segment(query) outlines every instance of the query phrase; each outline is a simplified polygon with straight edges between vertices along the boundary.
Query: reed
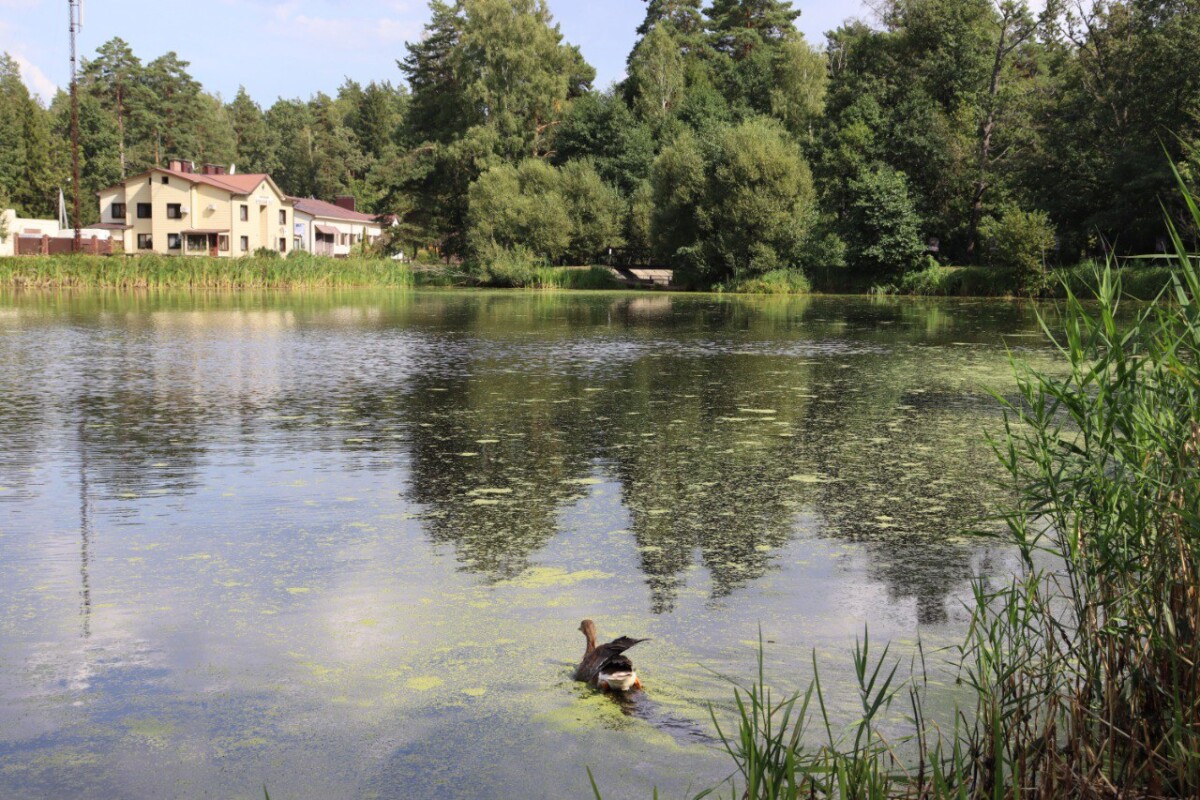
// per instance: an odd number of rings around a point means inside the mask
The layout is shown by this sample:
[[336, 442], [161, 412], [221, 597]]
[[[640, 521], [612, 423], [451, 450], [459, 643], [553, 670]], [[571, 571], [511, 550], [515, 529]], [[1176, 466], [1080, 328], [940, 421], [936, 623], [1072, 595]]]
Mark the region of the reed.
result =
[[193, 289], [245, 289], [316, 288], [366, 286], [410, 287], [415, 283], [409, 266], [387, 259], [354, 258], [336, 259], [297, 253], [285, 258], [252, 257], [233, 259], [202, 257], [168, 257], [152, 255], [132, 257], [69, 256], [19, 257], [0, 259], [0, 285], [27, 288], [104, 288], [127, 289], [170, 288]]

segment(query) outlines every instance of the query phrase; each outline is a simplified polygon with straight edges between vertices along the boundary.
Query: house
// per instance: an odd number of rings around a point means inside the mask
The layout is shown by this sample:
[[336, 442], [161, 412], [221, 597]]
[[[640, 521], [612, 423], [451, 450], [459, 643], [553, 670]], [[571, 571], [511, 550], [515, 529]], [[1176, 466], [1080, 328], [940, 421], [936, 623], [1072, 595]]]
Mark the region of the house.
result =
[[371, 246], [382, 234], [383, 226], [375, 216], [356, 211], [355, 197], [340, 196], [332, 203], [310, 198], [289, 198], [295, 207], [295, 247], [317, 255], [348, 256], [365, 243]]
[[205, 165], [199, 173], [189, 161], [171, 160], [167, 168], [154, 168], [99, 192], [102, 225], [113, 228], [123, 239], [127, 254], [202, 255], [221, 257], [246, 257], [263, 248], [286, 254], [291, 249], [295, 210], [291, 201], [267, 174], [235, 174], [218, 165]]
[[[0, 209], [0, 257], [42, 252], [44, 239], [54, 240], [56, 246], [61, 240], [69, 239], [73, 246], [74, 240], [74, 230], [70, 228], [63, 229], [59, 220], [32, 219], [18, 217], [13, 209]], [[88, 252], [87, 245], [93, 238], [104, 243], [111, 237], [113, 231], [102, 225], [81, 229], [81, 236], [84, 241], [84, 252]], [[54, 251], [58, 252], [63, 248], [55, 246]]]

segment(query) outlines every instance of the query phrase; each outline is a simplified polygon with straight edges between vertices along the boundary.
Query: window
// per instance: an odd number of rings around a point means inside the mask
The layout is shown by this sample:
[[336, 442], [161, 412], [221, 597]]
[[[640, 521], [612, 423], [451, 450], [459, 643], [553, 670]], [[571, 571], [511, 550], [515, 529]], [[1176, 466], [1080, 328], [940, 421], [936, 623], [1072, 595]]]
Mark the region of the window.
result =
[[111, 206], [111, 217], [114, 219], [126, 219], [126, 203], [113, 202]]
[[249, 236], [240, 236], [240, 252], [247, 252], [249, 249]]
[[249, 217], [249, 206], [244, 204], [240, 206], [240, 221], [248, 221]]
[[169, 185], [169, 180], [168, 176], [162, 176], [161, 179], [161, 183], [164, 185]]
[[342, 233], [340, 237], [340, 241], [342, 245], [348, 245], [348, 234]]
[[279, 248], [279, 252], [283, 253], [287, 253], [287, 242], [286, 238], [280, 238], [278, 241]]
[[168, 234], [168, 250], [177, 250], [181, 249], [181, 234]]
[[152, 235], [148, 234], [138, 234], [137, 241], [138, 250], [153, 250]]
[[188, 234], [187, 239], [187, 250], [191, 252], [203, 252], [209, 249], [209, 243], [207, 234]]
[[182, 208], [181, 204], [167, 204], [167, 219], [182, 219]]
[[137, 217], [140, 219], [152, 219], [152, 205], [149, 203], [137, 203]]
[[221, 252], [229, 252], [230, 246], [229, 235], [221, 234], [218, 238], [218, 247]]
[[279, 224], [285, 226], [286, 226], [287, 222], [287, 214], [286, 210], [279, 210]]

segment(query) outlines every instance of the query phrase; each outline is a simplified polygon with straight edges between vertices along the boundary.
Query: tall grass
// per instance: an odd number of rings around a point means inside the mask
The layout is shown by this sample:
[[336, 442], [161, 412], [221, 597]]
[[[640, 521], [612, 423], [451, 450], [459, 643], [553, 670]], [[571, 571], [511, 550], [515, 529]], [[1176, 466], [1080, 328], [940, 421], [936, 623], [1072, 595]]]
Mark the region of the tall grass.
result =
[[742, 294], [810, 294], [813, 286], [803, 272], [797, 269], [777, 269], [752, 278], [745, 278], [733, 281], [721, 289], [725, 291]]
[[298, 253], [285, 258], [250, 257], [234, 259], [202, 257], [171, 257], [151, 255], [133, 257], [63, 256], [31, 256], [0, 259], [0, 284], [31, 288], [116, 288], [120, 289], [165, 288], [219, 289], [344, 287], [357, 286], [413, 286], [413, 272], [408, 266], [388, 259], [349, 258], [337, 259]]
[[[1013, 398], [1001, 398], [1005, 427], [991, 444], [1010, 477], [1014, 499], [1005, 516], [1008, 541], [1022, 558], [1022, 570], [998, 587], [976, 582], [972, 620], [965, 639], [948, 660], [966, 694], [948, 718], [931, 720], [924, 657], [904, 675], [885, 651], [874, 657], [865, 636], [852, 658], [862, 709], [843, 735], [829, 717], [819, 672], [807, 691], [774, 701], [760, 665], [756, 684], [736, 689], [737, 731], [717, 729], [738, 771], [726, 787], [734, 800], [787, 798], [1003, 800], [1007, 798], [1200, 798], [1200, 277], [1175, 227], [1170, 228], [1180, 265], [1159, 301], [1136, 310], [1131, 321], [1117, 323], [1123, 295], [1120, 273], [1108, 265], [1095, 272], [1091, 303], [1066, 284], [1060, 320], [1045, 332], [1061, 354], [1063, 371], [1042, 374], [1014, 359], [1018, 390]], [[877, 722], [901, 701], [908, 712], [903, 734], [890, 740]], [[1184, 192], [1194, 220], [1200, 227], [1200, 207]]]

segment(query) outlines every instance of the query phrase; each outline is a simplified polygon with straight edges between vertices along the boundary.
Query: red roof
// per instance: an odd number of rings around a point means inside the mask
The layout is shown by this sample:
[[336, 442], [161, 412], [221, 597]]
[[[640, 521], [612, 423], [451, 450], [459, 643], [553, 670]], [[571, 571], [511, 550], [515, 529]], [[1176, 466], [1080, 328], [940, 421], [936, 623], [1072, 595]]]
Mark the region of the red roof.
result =
[[269, 177], [265, 174], [208, 175], [196, 173], [186, 173], [165, 169], [162, 171], [195, 183], [201, 183], [213, 186], [240, 195], [247, 195], [257, 189], [260, 184]]
[[376, 222], [376, 216], [355, 211], [351, 211], [335, 204], [311, 198], [304, 198], [288, 197], [293, 202], [295, 210], [316, 217], [356, 222]]

